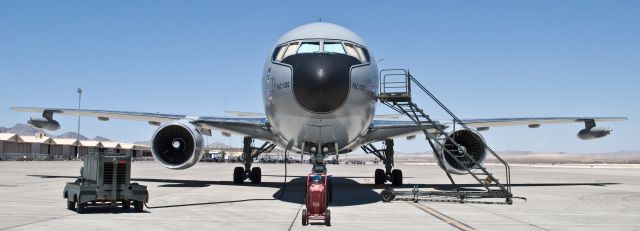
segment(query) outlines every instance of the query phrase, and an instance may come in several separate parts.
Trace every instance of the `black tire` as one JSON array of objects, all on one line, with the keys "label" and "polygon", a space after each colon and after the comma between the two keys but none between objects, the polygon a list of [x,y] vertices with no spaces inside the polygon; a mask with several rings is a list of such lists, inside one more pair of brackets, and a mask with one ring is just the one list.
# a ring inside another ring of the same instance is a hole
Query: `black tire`
[{"label": "black tire", "polygon": [[253,167],[251,171],[251,183],[254,184],[260,184],[261,182],[261,168],[259,167]]},{"label": "black tire", "polygon": [[135,212],[142,212],[144,209],[144,203],[141,201],[134,201],[134,208]]},{"label": "black tire", "polygon": [[328,202],[332,202],[333,186],[332,180],[330,179],[328,179],[327,184]]},{"label": "black tire", "polygon": [[122,208],[126,210],[129,210],[130,208],[131,202],[128,200],[124,200],[122,203]]},{"label": "black tire", "polygon": [[380,169],[376,169],[375,171],[374,180],[375,184],[378,185],[383,185],[385,181],[385,174],[384,170]]},{"label": "black tire", "polygon": [[327,226],[331,226],[331,216],[330,211],[328,208],[325,213],[325,225]]},{"label": "black tire", "polygon": [[392,185],[395,186],[401,186],[403,183],[403,176],[402,171],[398,169],[394,169],[392,172]]},{"label": "black tire", "polygon": [[67,200],[67,209],[70,210],[75,211],[76,204],[75,201],[73,201]]},{"label": "black tire", "polygon": [[75,202],[76,206],[75,211],[79,214],[85,213],[86,209],[87,204],[85,203],[81,203]]},{"label": "black tire", "polygon": [[393,190],[391,189],[385,189],[380,192],[380,193],[383,202],[388,202],[392,201],[395,197],[395,194]]},{"label": "black tire", "polygon": [[307,210],[305,209],[303,209],[301,215],[302,224],[303,226],[307,226],[308,224]]},{"label": "black tire", "polygon": [[233,183],[236,184],[241,184],[244,180],[244,168],[242,167],[236,167],[235,169],[234,167]]}]

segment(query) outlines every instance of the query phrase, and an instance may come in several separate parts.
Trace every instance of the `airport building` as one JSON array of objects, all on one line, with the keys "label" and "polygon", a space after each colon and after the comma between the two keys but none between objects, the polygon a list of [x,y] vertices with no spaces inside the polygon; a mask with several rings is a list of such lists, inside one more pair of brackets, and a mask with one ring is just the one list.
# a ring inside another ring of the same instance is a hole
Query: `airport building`
[{"label": "airport building", "polygon": [[110,141],[85,140],[81,140],[70,138],[52,138],[40,133],[30,136],[23,136],[11,133],[0,133],[0,160],[55,160],[74,159],[78,148],[80,157],[92,152],[106,152],[123,153],[131,155],[135,158],[142,159],[152,159],[150,147],[143,145]]}]

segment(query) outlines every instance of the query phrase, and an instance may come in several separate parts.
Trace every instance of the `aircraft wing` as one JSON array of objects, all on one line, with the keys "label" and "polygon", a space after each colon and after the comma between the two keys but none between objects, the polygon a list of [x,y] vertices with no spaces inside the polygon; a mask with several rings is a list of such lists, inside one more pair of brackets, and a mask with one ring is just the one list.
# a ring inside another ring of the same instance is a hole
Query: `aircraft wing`
[{"label": "aircraft wing", "polygon": [[[538,118],[502,118],[480,119],[462,119],[462,122],[470,128],[475,128],[481,131],[487,130],[491,127],[512,126],[519,126],[526,125],[533,129],[545,124],[589,123],[593,123],[593,127],[598,122],[617,122],[626,121],[627,117],[540,117]],[[379,141],[390,138],[405,136],[410,137],[422,132],[420,128],[412,121],[396,120],[374,120],[371,125],[368,132],[363,138],[362,143],[367,143]],[[452,121],[436,121],[439,128],[447,128],[452,125]],[[429,132],[435,132],[434,126],[428,126]]]},{"label": "aircraft wing", "polygon": [[619,122],[628,120],[626,117],[541,117],[539,118],[505,118],[483,119],[462,119],[463,123],[469,127],[480,128],[485,128],[505,126],[511,126],[526,125],[533,128],[538,127],[544,124],[556,124],[579,123],[583,123],[592,121],[595,122]]},{"label": "aircraft wing", "polygon": [[117,111],[79,109],[47,108],[19,107],[12,107],[11,110],[21,112],[43,113],[43,117],[51,117],[55,114],[74,116],[96,117],[100,120],[118,119],[140,121],[145,121],[153,125],[158,125],[166,122],[178,120],[186,120],[192,123],[204,131],[208,129],[219,130],[224,132],[250,136],[260,139],[267,140],[271,140],[272,134],[268,127],[267,118],[244,118],[222,117],[203,117],[173,114],[153,113]]}]

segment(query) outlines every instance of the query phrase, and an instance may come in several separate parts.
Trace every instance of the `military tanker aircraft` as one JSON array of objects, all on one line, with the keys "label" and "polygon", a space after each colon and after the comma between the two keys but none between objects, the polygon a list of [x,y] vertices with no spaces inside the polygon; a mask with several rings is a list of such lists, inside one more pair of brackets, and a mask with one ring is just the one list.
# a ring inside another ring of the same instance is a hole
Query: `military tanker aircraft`
[{"label": "military tanker aircraft", "polygon": [[[235,168],[232,182],[239,184],[248,181],[258,185],[261,181],[261,168],[252,166],[253,159],[262,153],[267,152],[278,146],[286,150],[310,156],[314,171],[326,171],[324,161],[327,156],[347,153],[365,145],[382,141],[386,143],[386,153],[393,154],[393,138],[414,136],[425,128],[412,121],[405,121],[376,116],[376,108],[380,86],[380,74],[376,59],[362,38],[347,28],[327,22],[316,22],[297,27],[286,33],[276,42],[272,52],[268,54],[261,77],[264,114],[236,112],[234,117],[217,117],[120,111],[22,107],[13,107],[12,111],[42,113],[42,117],[33,117],[27,122],[35,127],[56,131],[61,126],[53,117],[57,114],[74,116],[95,117],[103,121],[114,119],[144,121],[159,127],[151,137],[151,150],[155,159],[169,169],[185,169],[195,165],[202,158],[204,145],[203,135],[211,135],[213,129],[227,136],[233,134],[244,136],[243,165]],[[486,155],[485,142],[478,131],[498,126],[526,125],[536,127],[542,124],[575,123],[585,123],[585,128],[578,133],[578,137],[584,139],[599,138],[610,134],[611,129],[594,126],[596,122],[625,121],[625,117],[556,117],[552,118],[508,118],[461,120],[469,129],[449,131],[453,135],[457,132],[465,132],[465,136],[456,136],[460,144],[481,163]],[[402,185],[402,173],[400,169],[393,169],[393,155],[386,155],[385,170],[377,169],[374,176],[376,184],[390,183],[394,185]],[[440,148],[433,153],[442,160],[440,167],[449,173],[466,174],[465,167],[452,162]],[[265,141],[263,145],[254,148],[254,139]],[[443,135],[434,131],[434,136]]]}]

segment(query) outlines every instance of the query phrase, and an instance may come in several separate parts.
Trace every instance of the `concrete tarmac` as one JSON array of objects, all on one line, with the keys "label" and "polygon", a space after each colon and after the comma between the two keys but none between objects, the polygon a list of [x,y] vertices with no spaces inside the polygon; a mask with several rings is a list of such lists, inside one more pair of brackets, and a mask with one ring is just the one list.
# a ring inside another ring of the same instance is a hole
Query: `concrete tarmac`
[{"label": "concrete tarmac", "polygon": [[[168,170],[154,162],[134,162],[132,172],[134,181],[149,187],[150,201],[144,213],[108,208],[90,208],[87,214],[77,214],[66,209],[62,193],[65,184],[78,176],[81,162],[0,162],[0,230],[228,230],[464,230],[468,229],[483,230],[640,230],[640,166],[591,166],[587,165],[565,166],[512,166],[513,194],[526,197],[526,201],[516,199],[512,205],[428,202],[417,203],[400,201],[382,203],[379,196],[380,188],[373,185],[373,172],[382,165],[328,165],[329,172],[334,178],[334,200],[330,207],[332,214],[332,226],[316,225],[302,226],[300,217],[305,178],[311,165],[289,164],[286,192],[282,198],[278,199],[284,179],[284,164],[255,164],[262,167],[263,183],[259,185],[244,184],[238,185],[231,184],[233,168],[240,164],[202,163],[185,170]],[[447,178],[435,164],[414,165],[398,163],[396,167],[404,171],[405,191],[415,183],[428,190],[450,188]],[[470,176],[455,176],[459,183],[472,183]],[[504,178],[500,171],[495,171],[498,178]],[[496,166],[488,166],[493,169],[501,169]]]}]

